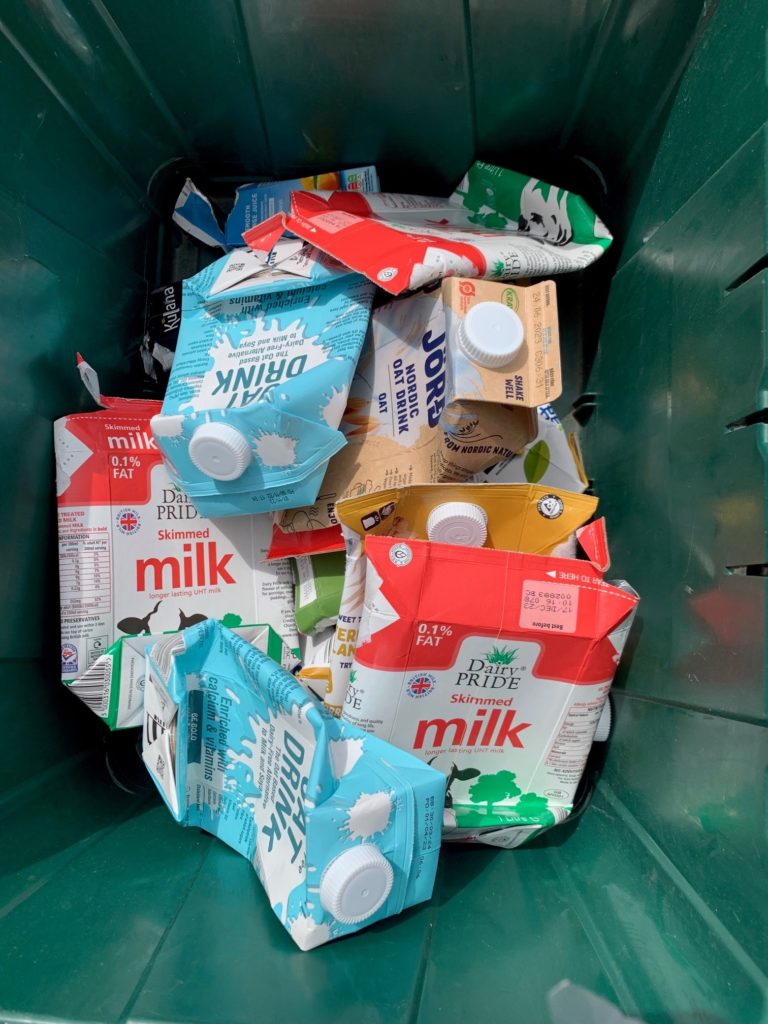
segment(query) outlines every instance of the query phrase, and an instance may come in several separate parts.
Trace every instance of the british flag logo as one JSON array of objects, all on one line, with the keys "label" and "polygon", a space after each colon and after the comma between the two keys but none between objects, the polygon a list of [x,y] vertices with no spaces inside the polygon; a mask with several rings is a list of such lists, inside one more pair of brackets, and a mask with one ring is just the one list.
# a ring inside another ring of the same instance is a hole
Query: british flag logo
[{"label": "british flag logo", "polygon": [[430,694],[434,689],[436,682],[435,677],[428,673],[420,673],[413,676],[407,681],[406,690],[409,696],[418,699],[422,698]]},{"label": "british flag logo", "polygon": [[121,533],[130,536],[136,534],[140,528],[141,524],[141,519],[138,513],[134,509],[124,508],[117,512],[115,521],[118,529]]}]

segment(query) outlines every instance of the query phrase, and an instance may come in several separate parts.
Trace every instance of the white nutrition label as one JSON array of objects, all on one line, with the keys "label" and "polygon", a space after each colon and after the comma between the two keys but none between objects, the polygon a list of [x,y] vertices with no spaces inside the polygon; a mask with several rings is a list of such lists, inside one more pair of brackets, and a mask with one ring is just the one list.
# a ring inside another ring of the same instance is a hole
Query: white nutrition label
[{"label": "white nutrition label", "polygon": [[593,741],[595,731],[609,687],[607,684],[588,699],[575,702],[571,707],[550,750],[544,765],[561,783],[577,784],[581,776],[585,762]]},{"label": "white nutrition label", "polygon": [[59,568],[62,617],[77,613],[102,614],[111,612],[112,592],[112,572],[110,548],[110,536],[106,526],[82,527],[75,533],[59,533]]}]

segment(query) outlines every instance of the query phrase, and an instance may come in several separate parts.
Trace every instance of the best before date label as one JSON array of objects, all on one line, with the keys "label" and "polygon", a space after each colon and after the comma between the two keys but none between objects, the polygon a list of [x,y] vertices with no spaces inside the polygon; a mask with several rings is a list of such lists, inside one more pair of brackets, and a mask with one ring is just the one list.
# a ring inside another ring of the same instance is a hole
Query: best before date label
[{"label": "best before date label", "polygon": [[574,585],[554,582],[550,584],[539,581],[524,581],[520,617],[520,627],[532,629],[542,629],[562,633],[575,633],[577,626],[579,588]]}]

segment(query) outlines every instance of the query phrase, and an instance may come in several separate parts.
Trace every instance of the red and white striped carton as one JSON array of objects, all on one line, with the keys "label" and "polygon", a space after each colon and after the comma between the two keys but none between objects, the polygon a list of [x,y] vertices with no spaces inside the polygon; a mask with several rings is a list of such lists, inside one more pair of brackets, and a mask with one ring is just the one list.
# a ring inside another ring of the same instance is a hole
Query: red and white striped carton
[{"label": "red and white striped carton", "polygon": [[448,784],[444,839],[515,847],[543,829],[563,821],[573,809],[573,800],[639,599],[629,584],[604,581],[609,562],[603,519],[577,532],[589,561],[374,536],[366,538],[366,586],[363,617],[342,718],[412,753],[447,774]]}]

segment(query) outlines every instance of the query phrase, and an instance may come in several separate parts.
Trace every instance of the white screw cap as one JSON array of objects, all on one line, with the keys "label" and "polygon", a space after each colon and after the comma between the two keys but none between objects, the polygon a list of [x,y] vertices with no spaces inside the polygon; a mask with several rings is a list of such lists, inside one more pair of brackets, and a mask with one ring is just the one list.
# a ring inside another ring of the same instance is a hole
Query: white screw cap
[{"label": "white screw cap", "polygon": [[491,301],[484,301],[473,306],[461,323],[458,334],[459,345],[471,360],[481,366],[490,369],[499,368],[509,363],[515,356],[523,344],[524,334],[523,323],[515,311],[499,302]]},{"label": "white screw cap", "polygon": [[201,425],[194,433],[189,443],[189,456],[194,465],[203,473],[216,480],[228,481],[237,479],[244,473],[252,458],[252,452],[246,439],[241,432],[226,423],[213,422]]},{"label": "white screw cap", "polygon": [[487,515],[481,506],[466,502],[446,502],[435,507],[430,513],[427,520],[427,535],[429,540],[433,542],[462,545],[473,547],[483,547],[487,537]]},{"label": "white screw cap", "polygon": [[362,844],[349,849],[334,859],[327,867],[322,877],[320,887],[320,901],[324,909],[344,924],[357,924],[371,917],[384,903],[392,889],[394,874],[390,863],[377,847],[371,844]]},{"label": "white screw cap", "polygon": [[606,742],[610,733],[612,721],[612,714],[610,701],[606,697],[596,729],[594,736],[594,742]]}]

